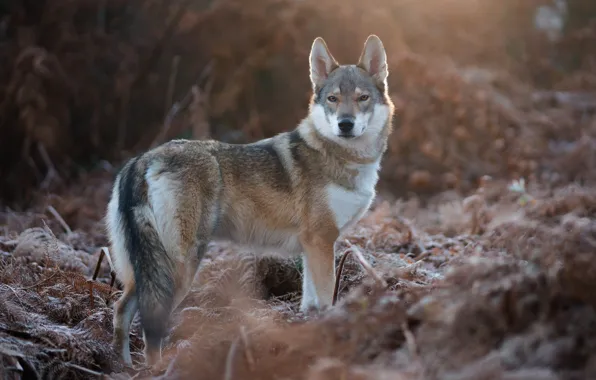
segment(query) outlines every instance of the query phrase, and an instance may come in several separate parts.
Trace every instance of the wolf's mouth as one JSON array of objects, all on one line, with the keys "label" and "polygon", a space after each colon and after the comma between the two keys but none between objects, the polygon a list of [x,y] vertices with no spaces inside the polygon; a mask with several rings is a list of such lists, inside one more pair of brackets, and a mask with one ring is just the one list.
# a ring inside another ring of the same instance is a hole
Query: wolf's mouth
[{"label": "wolf's mouth", "polygon": [[342,133],[338,135],[339,137],[347,139],[350,139],[355,137],[355,135],[351,133]]}]

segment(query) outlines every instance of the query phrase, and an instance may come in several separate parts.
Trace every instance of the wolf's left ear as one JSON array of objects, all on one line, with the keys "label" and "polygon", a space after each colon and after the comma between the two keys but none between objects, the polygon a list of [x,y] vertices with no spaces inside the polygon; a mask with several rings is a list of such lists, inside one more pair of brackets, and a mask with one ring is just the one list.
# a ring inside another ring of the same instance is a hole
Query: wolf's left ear
[{"label": "wolf's left ear", "polygon": [[386,85],[386,81],[388,76],[387,61],[386,53],[383,45],[379,37],[375,35],[370,35],[365,42],[364,47],[357,66],[360,67],[369,73],[377,81],[382,84]]},{"label": "wolf's left ear", "polygon": [[320,87],[328,77],[331,72],[340,65],[338,63],[330,52],[325,42],[321,37],[317,37],[313,43],[310,54],[310,76],[313,87]]}]

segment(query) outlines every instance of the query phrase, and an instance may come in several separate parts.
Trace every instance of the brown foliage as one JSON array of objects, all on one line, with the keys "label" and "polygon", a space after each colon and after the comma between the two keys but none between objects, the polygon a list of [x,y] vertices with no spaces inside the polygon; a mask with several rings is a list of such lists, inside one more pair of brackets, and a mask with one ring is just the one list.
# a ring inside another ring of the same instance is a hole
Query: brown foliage
[{"label": "brown foliage", "polygon": [[[166,378],[188,378],[199,372],[206,378],[315,379],[476,379],[572,379],[592,376],[596,300],[590,290],[595,286],[596,272],[592,257],[595,244],[592,195],[596,189],[571,185],[552,192],[537,187],[531,191],[533,202],[523,203],[498,181],[491,182],[475,195],[475,200],[445,194],[424,206],[417,200],[379,203],[348,235],[349,244],[355,244],[387,284],[383,287],[366,273],[354,258],[348,258],[340,282],[340,299],[336,307],[326,312],[303,315],[298,312],[301,278],[298,262],[243,254],[234,245],[212,245],[189,295],[173,316],[170,333],[164,347],[164,359],[156,373]],[[16,360],[23,369],[50,378],[69,376],[88,378],[87,370],[128,377],[108,345],[111,338],[111,306],[120,292],[109,294],[109,269],[104,263],[91,305],[86,281],[98,255],[74,250],[58,223],[52,226],[63,241],[58,241],[48,229],[35,228],[23,231],[16,239],[0,241],[4,254],[0,274],[3,296],[0,338],[9,348],[0,353],[5,371]],[[140,334],[136,320],[133,324],[132,348],[134,361],[142,362]],[[480,234],[469,234],[475,223],[482,223]],[[340,243],[337,250],[341,252],[348,245]],[[482,219],[472,217],[480,211]]]},{"label": "brown foliage", "polygon": [[[546,0],[492,2],[487,0],[443,1],[381,1],[373,7],[364,2],[269,0],[250,1],[230,0],[168,2],[160,0],[144,2],[64,0],[14,3],[6,17],[6,44],[1,48],[5,63],[0,74],[0,101],[0,175],[10,185],[2,188],[4,200],[29,199],[27,189],[41,183],[56,186],[73,175],[77,164],[93,164],[100,158],[115,160],[148,147],[157,136],[161,140],[187,134],[202,138],[209,136],[227,141],[249,141],[293,128],[305,114],[310,88],[307,75],[309,46],[315,36],[322,35],[341,62],[355,61],[367,34],[376,32],[384,41],[390,57],[391,94],[398,106],[397,128],[383,175],[394,192],[412,189],[431,193],[451,186],[470,190],[482,175],[551,175],[551,169],[564,176],[561,168],[540,167],[537,159],[554,153],[549,143],[554,129],[563,129],[572,144],[579,139],[586,122],[576,123],[576,101],[547,109],[535,103],[533,87],[570,91],[593,90],[596,81],[590,73],[593,51],[594,25],[581,16],[588,1],[576,1],[570,9],[571,23],[558,43],[551,43],[532,26],[533,11]],[[193,92],[191,106],[162,126],[171,104]],[[54,164],[62,176],[46,176]],[[593,112],[595,101],[588,97],[583,103]]]}]

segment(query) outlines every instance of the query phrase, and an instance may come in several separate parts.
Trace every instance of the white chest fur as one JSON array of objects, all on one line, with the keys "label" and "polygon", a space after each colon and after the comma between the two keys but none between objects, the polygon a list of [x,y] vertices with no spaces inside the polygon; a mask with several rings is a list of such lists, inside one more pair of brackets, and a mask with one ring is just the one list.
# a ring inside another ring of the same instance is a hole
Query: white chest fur
[{"label": "white chest fur", "polygon": [[355,183],[355,188],[350,190],[335,184],[331,184],[326,187],[327,198],[327,202],[335,220],[337,228],[340,230],[340,234],[359,220],[369,208],[375,195],[375,187],[378,180],[378,172],[380,165],[380,159],[372,164],[358,165],[351,166],[350,169],[354,169],[358,171]]}]

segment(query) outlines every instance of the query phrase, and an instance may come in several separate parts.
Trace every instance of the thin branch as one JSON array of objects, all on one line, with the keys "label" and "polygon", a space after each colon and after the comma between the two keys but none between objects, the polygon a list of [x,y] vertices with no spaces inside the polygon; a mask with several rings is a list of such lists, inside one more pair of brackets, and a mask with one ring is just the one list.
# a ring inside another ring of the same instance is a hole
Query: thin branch
[{"label": "thin branch", "polygon": [[76,369],[87,374],[96,376],[103,379],[105,375],[103,373],[92,370],[75,364],[66,362],[64,365],[71,368]]},{"label": "thin branch", "polygon": [[112,271],[114,271],[114,267],[113,262],[110,255],[108,247],[105,247],[105,246],[101,248],[102,251],[105,255],[106,260],[107,260],[110,267]]},{"label": "thin branch", "polygon": [[[19,242],[18,240],[14,239],[12,240],[4,241],[0,243],[1,244],[10,248],[13,248],[17,246]],[[7,231],[4,235],[6,236],[8,233]]]},{"label": "thin branch", "polygon": [[131,87],[132,88],[136,87],[148,74],[160,57],[164,47],[171,38],[175,30],[186,11],[192,0],[183,0],[174,14],[167,23],[167,24],[162,35],[153,48],[145,61],[145,65],[139,70],[138,74],[133,81]]},{"label": "thin branch", "polygon": [[47,209],[57,220],[61,225],[67,234],[67,235],[71,235],[73,233],[71,229],[62,217],[53,206],[51,206],[51,205],[47,207]]},{"label": "thin branch", "polygon": [[236,357],[237,350],[239,343],[240,338],[236,338],[233,342],[230,347],[228,354],[226,358],[225,370],[223,379],[226,380],[232,380],[233,376],[233,367]]},{"label": "thin branch", "polygon": [[345,241],[349,248],[352,252],[357,258],[363,268],[370,276],[374,278],[377,283],[382,287],[387,287],[387,283],[372,267],[365,258],[361,251],[357,246],[353,245],[347,240]]},{"label": "thin branch", "polygon": [[180,57],[181,56],[177,55],[172,58],[172,62],[170,74],[168,84],[165,100],[165,104],[164,109],[169,110],[172,104],[173,99],[173,95],[180,61]]},{"label": "thin branch", "polygon": [[45,147],[42,143],[37,143],[37,147],[42,159],[48,170],[45,178],[42,182],[40,186],[43,189],[48,188],[54,178],[61,180],[57,170],[50,158]]},{"label": "thin branch", "polygon": [[29,289],[34,288],[46,282],[55,277],[61,272],[56,272],[46,278],[32,285],[25,287],[20,288],[21,290],[25,290]]},{"label": "thin branch", "polygon": [[254,370],[254,366],[255,360],[249,345],[248,337],[245,326],[242,325],[240,328],[240,335],[244,345],[245,349],[245,356],[250,370],[252,371]]},{"label": "thin branch", "polygon": [[[8,366],[4,367],[5,372],[17,372],[21,374],[24,370],[23,368],[16,357],[9,356],[5,359],[11,364],[8,364],[12,366]],[[22,354],[21,356],[20,354],[19,358],[23,358]]]},{"label": "thin branch", "polygon": [[18,294],[14,288],[6,284],[1,284],[11,290],[15,297],[15,298],[19,303],[23,308],[24,306],[22,302],[21,299]]},{"label": "thin branch", "polygon": [[94,281],[96,280],[99,273],[100,267],[102,262],[105,255],[105,251],[102,246],[102,249],[100,250],[100,254],[96,265],[92,279]]},{"label": "thin branch", "polygon": [[350,250],[346,250],[343,254],[339,263],[336,273],[336,277],[335,281],[333,297],[332,301],[332,305],[335,305],[337,300],[339,289],[340,280],[343,269],[345,262],[351,251]]},{"label": "thin branch", "polygon": [[173,104],[171,108],[165,117],[162,128],[151,143],[150,148],[154,148],[163,141],[170,129],[172,123],[179,113],[189,107],[194,97],[193,90],[194,86],[200,86],[203,81],[210,75],[215,62],[212,59],[201,72],[196,82],[187,92],[183,99]]},{"label": "thin branch", "polygon": [[97,279],[101,266],[101,264],[104,258],[107,260],[110,267],[111,282],[110,283],[110,294],[113,287],[115,280],[116,274],[112,262],[109,251],[108,247],[102,247],[97,262],[92,278],[87,280],[87,283],[89,287],[90,299],[91,307],[94,308],[93,286],[93,282]]},{"label": "thin branch", "polygon": [[414,335],[413,334],[406,323],[404,322],[401,326],[407,344],[408,350],[409,351],[412,358],[418,359],[418,351],[417,346]]}]

